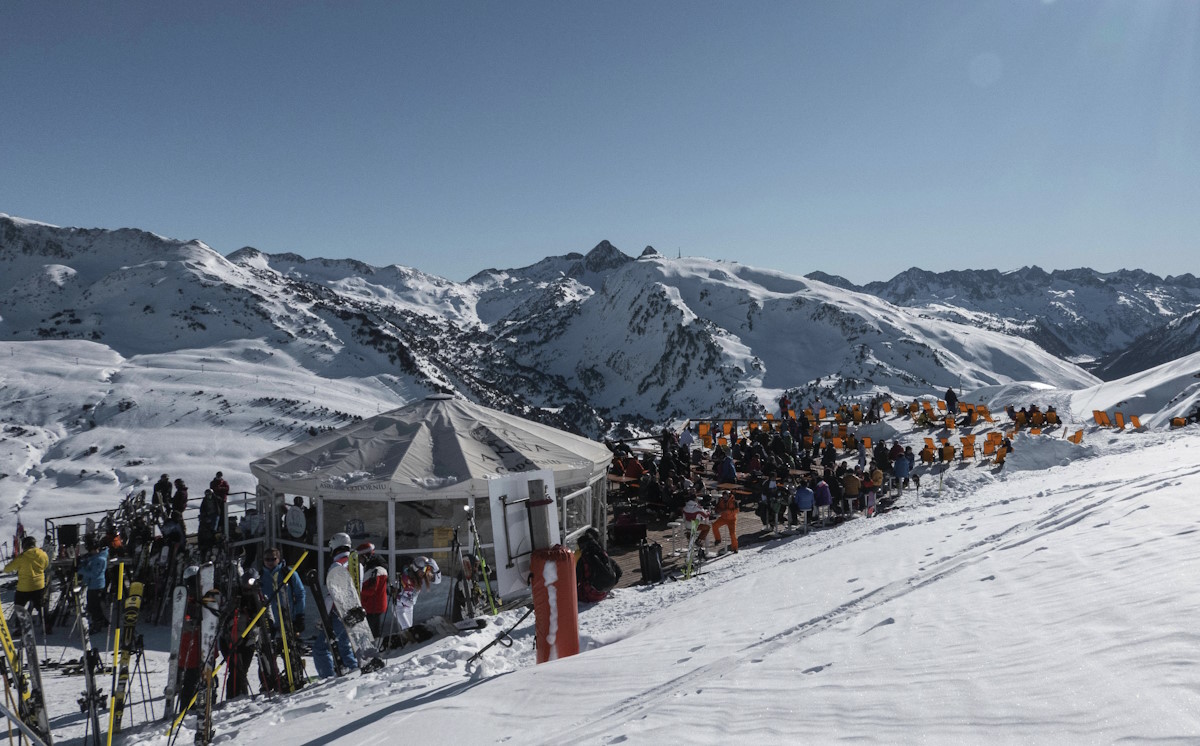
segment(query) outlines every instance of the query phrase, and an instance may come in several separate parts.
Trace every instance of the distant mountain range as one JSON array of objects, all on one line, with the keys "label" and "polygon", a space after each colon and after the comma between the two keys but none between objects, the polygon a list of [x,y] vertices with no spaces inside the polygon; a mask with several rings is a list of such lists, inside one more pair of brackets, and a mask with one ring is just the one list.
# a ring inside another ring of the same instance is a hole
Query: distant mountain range
[{"label": "distant mountain range", "polygon": [[845,279],[817,272],[807,276],[853,291],[872,294],[889,302],[945,319],[981,326],[1029,339],[1051,353],[1080,363],[1106,381],[1148,368],[1200,349],[1194,322],[1181,322],[1200,307],[1200,280],[1190,274],[1161,278],[1137,269],[1102,274],[1090,269],[1044,271],[1035,266],[1004,273],[994,270],[952,271],[937,273],[911,268],[888,281],[856,286]]},{"label": "distant mountain range", "polygon": [[1096,380],[1067,358],[1099,359],[1120,354],[1116,342],[1152,333],[1194,307],[1200,286],[1192,277],[1163,281],[1139,271],[1103,276],[1083,270],[1049,275],[1038,271],[931,274],[913,270],[886,284],[857,289],[833,277],[804,277],[700,258],[670,259],[648,247],[635,259],[603,241],[587,253],[549,257],[529,267],[483,271],[459,284],[403,266],[375,267],[353,260],[306,259],[292,254],[269,255],[248,247],[225,257],[198,241],[180,242],[141,231],[60,228],[4,216],[0,221],[0,338],[11,340],[82,339],[102,343],[125,357],[205,348],[235,340],[253,340],[288,352],[319,377],[384,374],[399,377],[415,390],[454,391],[486,404],[534,416],[593,435],[614,421],[655,422],[682,416],[752,414],[787,390],[804,395],[893,392],[901,395],[1030,379],[1063,386],[1082,386]]},{"label": "distant mountain range", "polygon": [[1086,269],[1046,272],[1034,267],[1006,273],[990,270],[933,273],[913,268],[887,281],[860,286],[818,271],[804,277],[703,258],[667,258],[648,247],[635,259],[604,241],[588,252],[547,258],[526,268],[486,270],[459,284],[403,266],[376,267],[354,260],[312,259],[245,248],[224,257],[199,241],[179,242],[141,231],[61,228],[5,216],[0,221],[0,340],[84,339],[104,344],[124,356],[169,353],[247,339],[288,351],[316,376],[390,374],[415,391],[452,391],[495,407],[525,413],[577,431],[599,434],[613,421],[650,423],[686,416],[748,414],[769,406],[785,389],[800,397],[885,391],[905,396],[956,386],[969,388],[1023,379],[1076,388],[1104,378],[1126,375],[1200,349],[1200,281],[1190,275],[1162,278],[1135,269],[1103,274]]},{"label": "distant mountain range", "polygon": [[1163,279],[1135,270],[1104,274],[1089,270],[931,273],[915,269],[863,288],[819,272],[805,277],[702,258],[668,258],[647,247],[636,258],[603,241],[588,252],[551,257],[524,268],[485,270],[461,284],[402,266],[376,267],[354,260],[309,259],[245,248],[225,257],[199,241],[176,241],[142,231],[63,228],[0,215],[0,344],[0,398],[7,435],[0,438],[0,475],[85,490],[95,477],[117,485],[146,478],[168,436],[176,463],[238,463],[312,433],[433,393],[448,392],[592,437],[622,435],[679,418],[753,416],[772,410],[782,392],[804,402],[886,393],[902,397],[986,389],[1021,382],[1075,391],[1200,350],[1200,282],[1190,275]]}]

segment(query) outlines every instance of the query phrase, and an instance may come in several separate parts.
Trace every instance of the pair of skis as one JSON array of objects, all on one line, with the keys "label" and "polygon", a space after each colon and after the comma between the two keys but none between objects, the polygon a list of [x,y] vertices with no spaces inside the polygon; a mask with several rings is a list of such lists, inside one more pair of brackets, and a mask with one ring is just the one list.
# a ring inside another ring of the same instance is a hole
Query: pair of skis
[{"label": "pair of skis", "polygon": [[269,650],[271,667],[275,669],[273,673],[283,690],[290,693],[302,688],[306,680],[303,657],[297,645],[298,640],[293,628],[294,611],[288,589],[288,580],[275,585],[275,575],[271,573],[272,583],[271,594],[274,598],[275,607],[274,612],[279,628],[279,634],[284,664],[284,679],[280,681],[278,667],[276,663],[270,635],[264,633],[265,642]]},{"label": "pair of skis", "polygon": [[[225,662],[216,663],[217,643],[218,631],[227,618],[229,611],[223,612],[213,602],[217,601],[213,593],[206,592],[206,596],[210,603],[202,604],[201,621],[201,635],[203,658],[202,663],[203,671],[201,689],[177,714],[167,732],[168,738],[173,739],[184,718],[206,690],[211,695],[211,683]],[[196,743],[211,743],[212,731],[211,709],[213,696],[206,696],[204,711],[200,714],[196,737]],[[262,607],[240,634],[239,639],[243,639],[255,630],[273,597]],[[282,580],[279,587],[283,589],[308,554],[306,550]],[[231,602],[229,609],[236,608]],[[212,564],[206,562],[206,567]]]},{"label": "pair of skis", "polygon": [[87,717],[87,727],[90,732],[85,731],[85,742],[97,746],[101,745],[100,726],[100,714],[105,708],[105,697],[98,687],[96,679],[96,672],[102,669],[100,653],[92,648],[90,636],[90,621],[85,609],[84,591],[78,581],[72,590],[78,622],[81,630],[83,649],[82,667],[85,679],[85,690],[79,700],[80,709]]},{"label": "pair of skis", "polygon": [[4,649],[4,657],[0,661],[3,670],[6,695],[12,703],[10,676],[17,689],[16,712],[21,730],[32,732],[37,739],[49,746],[53,744],[37,653],[37,646],[30,613],[26,607],[16,607],[12,617],[22,638],[19,647],[13,638],[7,621],[0,613],[0,642]]},{"label": "pair of skis", "polygon": [[130,663],[137,641],[136,630],[142,606],[143,583],[135,581],[130,584],[128,596],[123,598],[124,590],[124,563],[118,565],[118,605],[123,607],[122,620],[115,633],[113,649],[118,657],[117,664],[114,668],[110,703],[108,733],[115,736],[120,730],[128,688],[130,669]]}]

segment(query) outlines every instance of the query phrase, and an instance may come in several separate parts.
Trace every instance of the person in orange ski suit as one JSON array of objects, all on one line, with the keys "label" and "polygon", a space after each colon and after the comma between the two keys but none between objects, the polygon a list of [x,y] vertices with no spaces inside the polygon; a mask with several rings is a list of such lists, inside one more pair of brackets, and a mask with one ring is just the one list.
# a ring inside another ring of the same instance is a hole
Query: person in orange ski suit
[{"label": "person in orange ski suit", "polygon": [[730,547],[733,552],[738,552],[738,541],[736,524],[739,511],[739,504],[731,491],[725,490],[717,501],[716,510],[718,517],[712,524],[712,531],[715,543],[722,543],[721,532],[721,526],[727,527],[730,537]]}]

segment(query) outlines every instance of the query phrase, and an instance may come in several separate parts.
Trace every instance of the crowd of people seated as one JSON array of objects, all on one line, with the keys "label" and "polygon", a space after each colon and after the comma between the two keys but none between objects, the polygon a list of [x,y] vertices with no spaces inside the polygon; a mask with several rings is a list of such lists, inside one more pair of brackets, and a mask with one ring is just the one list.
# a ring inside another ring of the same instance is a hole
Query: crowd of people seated
[{"label": "crowd of people seated", "polygon": [[1041,427],[1060,424],[1055,407],[1051,404],[1043,410],[1036,404],[1016,408],[1014,404],[1006,405],[1005,410],[1011,421],[1019,427]]},{"label": "crowd of people seated", "polygon": [[876,442],[871,450],[851,433],[847,433],[841,454],[829,439],[813,438],[809,447],[803,441],[813,425],[802,412],[799,418],[785,416],[780,427],[756,429],[726,445],[718,443],[710,452],[699,446],[689,428],[678,435],[666,429],[659,440],[660,448],[635,454],[627,443],[608,444],[614,452],[611,473],[624,478],[626,496],[641,507],[661,511],[663,516],[679,516],[684,512],[729,518],[729,507],[716,504],[735,495],[729,488],[736,485],[742,508],[753,508],[768,530],[830,520],[856,512],[870,516],[889,500],[893,486],[897,492],[915,482],[916,457],[911,447],[905,448],[898,442]]}]

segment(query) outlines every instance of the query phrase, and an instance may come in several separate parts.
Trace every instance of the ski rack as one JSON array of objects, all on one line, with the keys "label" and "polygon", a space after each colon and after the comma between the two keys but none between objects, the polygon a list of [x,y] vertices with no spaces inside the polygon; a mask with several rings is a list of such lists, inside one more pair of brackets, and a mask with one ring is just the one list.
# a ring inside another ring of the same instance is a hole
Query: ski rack
[{"label": "ski rack", "polygon": [[35,746],[46,746],[46,743],[25,723],[18,717],[0,701],[0,713],[9,719],[12,723],[16,725],[23,735]]}]

